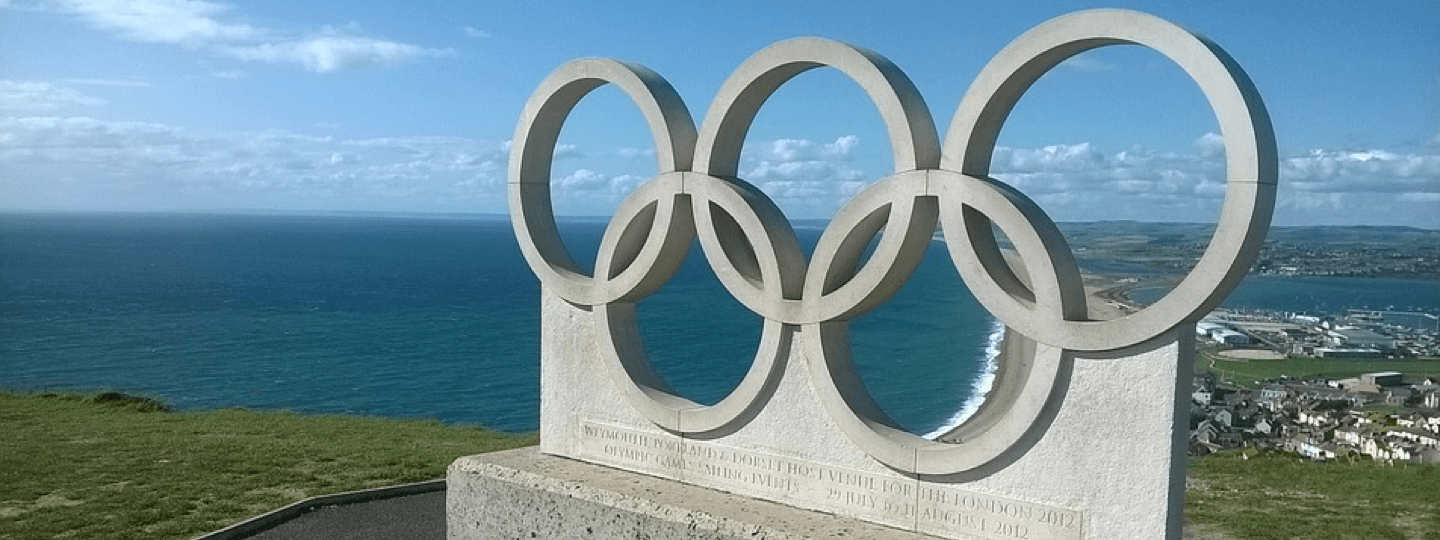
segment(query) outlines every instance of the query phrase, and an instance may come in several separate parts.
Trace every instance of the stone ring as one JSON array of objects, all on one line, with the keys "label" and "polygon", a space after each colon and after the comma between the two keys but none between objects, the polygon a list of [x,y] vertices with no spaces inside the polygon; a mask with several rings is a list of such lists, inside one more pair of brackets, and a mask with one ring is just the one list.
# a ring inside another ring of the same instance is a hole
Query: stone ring
[{"label": "stone ring", "polygon": [[[568,302],[592,309],[606,363],[634,409],[659,427],[684,436],[706,436],[738,428],[761,409],[778,382],[797,338],[822,404],[849,439],[878,461],[909,474],[947,474],[974,470],[1015,446],[1054,403],[1058,377],[1066,352],[1114,350],[1139,345],[1210,311],[1237,286],[1256,256],[1273,211],[1278,163],[1269,118],[1249,78],[1217,45],[1161,19],[1132,11],[1092,10],[1062,16],[1034,28],[1001,51],[981,72],[958,107],[943,148],[924,100],[901,69],[874,52],[830,40],[807,38],[778,42],[747,59],[721,87],[698,131],[674,88],[642,66],[599,58],[568,62],[545,79],[527,103],[513,142],[509,185],[512,219],[523,254],[547,291]],[[1172,59],[1200,85],[1220,121],[1227,154],[1227,195],[1212,243],[1190,274],[1159,302],[1125,318],[1090,321],[1082,281],[1074,256],[1054,222],[1025,194],[987,176],[996,138],[1010,110],[1033,82],[1059,63],[1091,48],[1124,43],[1144,45]],[[933,442],[900,429],[874,402],[851,364],[847,321],[870,311],[898,291],[922,259],[937,223],[946,231],[951,258],[978,301],[1007,326],[1008,350],[993,390],[977,413],[946,436],[957,444]],[[896,172],[866,188],[844,205],[821,235],[812,260],[806,261],[788,220],[768,196],[737,177],[740,151],[754,115],[778,88],[800,73],[819,67],[834,67],[860,86],[875,104],[890,137]],[[560,241],[549,194],[551,157],[563,121],[580,99],[601,84],[615,84],[638,105],[654,136],[660,173],[627,196],[604,232],[593,275],[580,270]],[[634,304],[670,280],[695,238],[726,291],[765,321],[756,357],[738,387],[714,406],[703,406],[677,395],[652,368],[635,324]],[[1014,244],[1020,262],[1013,267],[1002,255],[992,228],[999,227]],[[862,263],[866,250],[878,236],[872,254]]]}]

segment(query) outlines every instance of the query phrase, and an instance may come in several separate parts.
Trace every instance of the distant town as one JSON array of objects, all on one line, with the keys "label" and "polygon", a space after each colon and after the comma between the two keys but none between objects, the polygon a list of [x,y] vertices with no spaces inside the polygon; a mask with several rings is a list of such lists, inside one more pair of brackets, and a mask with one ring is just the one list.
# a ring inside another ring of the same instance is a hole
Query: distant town
[{"label": "distant town", "polygon": [[[1191,403],[1189,454],[1198,456],[1229,449],[1248,448],[1293,452],[1317,461],[1345,459],[1440,463],[1440,318],[1435,311],[1352,309],[1327,314],[1218,309],[1196,325],[1197,358]],[[1397,278],[1440,281],[1440,232],[1403,227],[1276,227],[1271,230],[1251,275]],[[1101,296],[1125,303],[1128,291],[1155,286],[1167,288],[1189,271],[1208,244],[1213,224],[1099,222],[1059,224],[1083,269],[1114,285]]]},{"label": "distant town", "polygon": [[[1440,231],[1400,227],[1327,226],[1323,227],[1272,227],[1252,272],[1255,275],[1379,277],[1440,280]],[[1058,223],[1082,265],[1101,273],[1119,272],[1128,277],[1178,276],[1187,272],[1205,250],[1214,228],[1211,224],[1110,222]]]},{"label": "distant town", "polygon": [[[1191,404],[1189,453],[1194,456],[1241,448],[1294,452],[1314,460],[1371,459],[1392,462],[1440,463],[1440,305],[1429,311],[1354,309],[1326,314],[1275,311],[1217,309],[1196,325],[1197,357]],[[1440,231],[1403,227],[1327,226],[1272,228],[1250,275],[1394,278],[1440,282]],[[1131,292],[1174,287],[1204,252],[1215,227],[1211,224],[1110,221],[1058,224],[1098,297],[1126,313],[1139,308]]]},{"label": "distant town", "polygon": [[[1199,361],[1192,391],[1190,455],[1204,455],[1222,450],[1248,447],[1291,451],[1318,461],[1360,457],[1389,461],[1440,463],[1440,375],[1435,374],[1440,360],[1440,317],[1428,313],[1352,310],[1338,317],[1272,312],[1218,310],[1196,325]],[[1284,361],[1314,362],[1340,358],[1361,370],[1370,365],[1394,366],[1407,359],[1428,373],[1407,373],[1392,369],[1367,372],[1350,377],[1280,375],[1251,381],[1241,375],[1244,364]]]},{"label": "distant town", "polygon": [[1378,277],[1436,279],[1440,274],[1440,245],[1421,244],[1402,249],[1392,246],[1352,245],[1337,245],[1306,241],[1295,242],[1277,241],[1267,243],[1252,271],[1257,275]]}]

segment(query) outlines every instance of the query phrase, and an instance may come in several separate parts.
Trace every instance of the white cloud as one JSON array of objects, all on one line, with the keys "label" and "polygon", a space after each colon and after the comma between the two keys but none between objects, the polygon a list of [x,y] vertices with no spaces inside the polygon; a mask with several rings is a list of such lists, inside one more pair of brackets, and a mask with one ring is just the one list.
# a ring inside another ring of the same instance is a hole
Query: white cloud
[{"label": "white cloud", "polygon": [[1428,203],[1440,203],[1440,192],[1408,192],[1399,194],[1398,200],[1405,202]]},{"label": "white cloud", "polygon": [[859,144],[858,136],[850,135],[838,137],[834,142],[826,143],[817,143],[813,141],[802,139],[780,139],[760,146],[759,150],[753,153],[755,158],[764,161],[794,162],[799,161],[835,161],[851,159],[853,151]]},{"label": "white cloud", "polygon": [[655,150],[652,148],[621,148],[616,152],[618,156],[629,159],[641,158],[652,159],[655,157]]},{"label": "white cloud", "polygon": [[106,105],[106,100],[86,95],[72,88],[36,81],[24,81],[0,80],[0,111],[24,114],[43,114],[76,107],[92,107]]},{"label": "white cloud", "polygon": [[505,207],[504,170],[507,156],[498,143],[451,137],[348,139],[309,136],[280,131],[258,132],[198,132],[160,124],[105,121],[82,117],[33,117],[0,119],[0,188],[0,204],[13,208],[120,209],[236,209],[240,208],[340,210],[351,209],[395,210],[500,211]]},{"label": "white cloud", "polygon": [[323,36],[299,41],[268,43],[251,46],[227,46],[220,49],[226,55],[243,60],[270,63],[297,63],[314,72],[326,73],[344,69],[390,66],[423,56],[442,56],[450,53],[444,50],[428,49],[398,42],[351,36]]},{"label": "white cloud", "polygon": [[[993,161],[992,174],[1037,200],[1056,220],[1118,219],[1212,221],[1217,217],[1226,182],[1223,141],[1212,132],[1195,140],[1195,154],[1156,153],[1139,147],[1107,155],[1088,144],[1054,145],[1036,149],[997,148]],[[1279,223],[1372,222],[1398,223],[1440,228],[1440,213],[1434,212],[1433,204],[1440,196],[1440,153],[1372,149],[1360,151],[1319,149],[1281,160],[1277,218]]]},{"label": "white cloud", "polygon": [[1082,170],[1093,169],[1106,162],[1106,157],[1086,143],[1070,145],[1052,145],[1037,149],[1018,149],[1006,147],[997,147],[992,160],[992,170],[999,172],[1041,171],[1048,170]]},{"label": "white cloud", "polygon": [[581,168],[566,176],[557,180],[552,184],[559,190],[568,192],[579,191],[587,191],[599,188],[608,188],[610,184],[610,178],[599,172]]},{"label": "white cloud", "polygon": [[1280,209],[1286,209],[1301,212],[1326,211],[1336,211],[1345,210],[1347,197],[1340,193],[1322,193],[1294,192],[1276,203]]},{"label": "white cloud", "polygon": [[585,157],[585,155],[576,145],[560,143],[556,145],[553,154],[553,158],[557,160],[564,159],[572,159]]},{"label": "white cloud", "polygon": [[93,27],[111,32],[123,39],[139,42],[166,43],[195,47],[218,41],[228,41],[258,37],[263,31],[245,24],[221,22],[218,18],[233,9],[227,5],[199,0],[58,0],[57,4],[62,10],[72,13]]},{"label": "white cloud", "polygon": [[609,180],[609,188],[612,194],[619,196],[625,196],[650,178],[627,174],[613,177]]},{"label": "white cloud", "polygon": [[1094,54],[1088,53],[1082,53],[1065,60],[1060,63],[1058,67],[1084,73],[1094,73],[1105,72],[1114,70],[1116,66],[1096,58]]},{"label": "white cloud", "polygon": [[774,200],[788,215],[807,216],[832,212],[867,184],[865,172],[851,163],[859,142],[858,136],[846,135],[825,144],[806,139],[783,139],[757,144],[746,152],[741,177],[759,188]]},{"label": "white cloud", "polygon": [[[633,174],[614,174],[594,169],[582,167],[568,172],[558,170],[553,173],[551,184],[552,193],[551,198],[557,213],[569,215],[610,215],[623,199],[645,182],[651,180],[653,176]],[[503,174],[503,167],[497,168],[497,172]]]},{"label": "white cloud", "polygon": [[67,84],[128,88],[151,88],[155,86],[152,83],[141,81],[86,78],[69,78],[58,81]]},{"label": "white cloud", "polygon": [[1210,132],[1203,135],[1195,141],[1194,146],[1197,153],[1201,158],[1210,158],[1223,157],[1225,149],[1223,136]]},{"label": "white cloud", "polygon": [[[1014,186],[1042,205],[1054,220],[1061,221],[1097,219],[1180,220],[1198,220],[1213,219],[1224,192],[1223,162],[1219,159],[1154,152],[1142,147],[1135,147],[1108,155],[1088,143],[1045,146],[1037,149],[996,148],[992,164],[993,176]],[[1202,136],[1196,145],[1198,150],[1208,138]]]},{"label": "white cloud", "polygon": [[[326,73],[347,69],[391,66],[424,57],[452,55],[449,49],[436,49],[356,34],[358,25],[347,25],[344,31],[329,27],[323,28],[318,35],[305,38],[288,38],[273,30],[234,21],[233,8],[226,4],[201,0],[52,0],[59,10],[74,15],[94,28],[109,32],[127,41],[178,45],[190,49],[202,49],[240,60],[279,64],[297,64],[312,72]],[[219,71],[217,77],[237,72]]]},{"label": "white cloud", "polygon": [[1297,190],[1321,192],[1440,192],[1440,154],[1403,154],[1377,149],[1358,151],[1316,149],[1306,155],[1283,159],[1281,165],[1281,179]]},{"label": "white cloud", "polygon": [[463,32],[470,37],[479,39],[483,39],[491,37],[490,33],[469,26],[463,27]]},{"label": "white cloud", "polygon": [[1193,191],[1198,196],[1210,198],[1216,198],[1223,197],[1225,190],[1225,184],[1220,181],[1214,181],[1207,178],[1194,186]]}]

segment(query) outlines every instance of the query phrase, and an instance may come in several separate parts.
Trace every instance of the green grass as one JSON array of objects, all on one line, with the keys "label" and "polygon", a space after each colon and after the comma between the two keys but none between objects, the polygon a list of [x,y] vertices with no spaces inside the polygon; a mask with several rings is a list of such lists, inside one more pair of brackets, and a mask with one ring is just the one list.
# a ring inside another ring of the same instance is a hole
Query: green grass
[{"label": "green grass", "polygon": [[[195,413],[157,412],[160,404],[102,395],[0,395],[0,539],[167,539],[190,538],[310,496],[437,478],[458,456],[534,444],[534,436],[510,436],[471,427],[447,427],[436,422],[230,410]],[[1201,538],[1209,540],[1376,539],[1440,540],[1440,466],[1396,467],[1365,461],[1314,464],[1290,454],[1254,454],[1247,459],[1234,451],[1191,460],[1186,513]]]},{"label": "green grass", "polygon": [[1190,460],[1191,489],[1187,492],[1186,512],[1200,538],[1228,538],[1250,540],[1440,540],[1440,466],[1392,466],[1367,460],[1312,463],[1293,454],[1227,452]]},{"label": "green grass", "polygon": [[1197,355],[1196,372],[1209,371],[1215,373],[1226,383],[1253,389],[1258,388],[1264,380],[1286,375],[1293,378],[1308,376],[1322,376],[1335,379],[1356,377],[1364,373],[1387,371],[1395,371],[1411,375],[1440,376],[1440,360],[1432,359],[1400,360],[1358,360],[1293,357],[1277,360],[1238,360],[1218,356],[1216,349],[1206,349]]},{"label": "green grass", "polygon": [[72,394],[22,395],[0,393],[0,539],[163,539],[190,538],[308,497],[438,478],[455,457],[534,444],[534,436],[513,436],[471,427],[449,427],[434,421],[405,421],[349,416],[320,416],[238,410],[186,413],[162,412],[159,402],[118,398],[112,394],[84,396]]}]

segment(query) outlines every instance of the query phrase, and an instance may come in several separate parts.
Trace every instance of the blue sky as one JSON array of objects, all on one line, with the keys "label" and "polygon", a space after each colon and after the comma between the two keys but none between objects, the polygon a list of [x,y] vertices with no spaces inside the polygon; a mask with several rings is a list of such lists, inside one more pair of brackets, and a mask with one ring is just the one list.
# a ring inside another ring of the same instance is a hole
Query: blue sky
[{"label": "blue sky", "polygon": [[[971,79],[994,54],[1030,27],[1068,11],[1101,6],[1066,2],[783,2],[380,2],[368,1],[0,0],[0,210],[286,210],[504,213],[508,144],[522,105],[544,75],[572,57],[601,56],[639,62],[667,77],[698,119],[721,83],[744,58],[776,40],[799,36],[824,36],[871,48],[900,65],[924,94],[942,134]],[[1122,2],[1106,6],[1142,9],[1196,30],[1217,42],[1241,63],[1261,90],[1276,126],[1282,162],[1277,224],[1380,224],[1440,227],[1440,2],[1154,2],[1138,5]],[[1223,162],[1213,142],[1218,125],[1195,85],[1159,54],[1136,47],[1110,47],[1086,54],[1052,71],[1022,100],[1001,134],[994,173],[1036,199],[1056,220],[1214,221],[1223,191]],[[891,172],[889,145],[874,109],[859,90],[834,72],[810,72],[787,84],[763,110],[747,140],[741,175],[770,193],[791,217],[829,217],[856,189]],[[634,108],[617,92],[604,88],[582,102],[565,128],[555,167],[556,205],[565,214],[605,215],[630,188],[655,174],[650,138]]]}]

